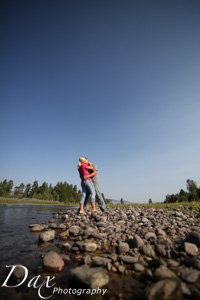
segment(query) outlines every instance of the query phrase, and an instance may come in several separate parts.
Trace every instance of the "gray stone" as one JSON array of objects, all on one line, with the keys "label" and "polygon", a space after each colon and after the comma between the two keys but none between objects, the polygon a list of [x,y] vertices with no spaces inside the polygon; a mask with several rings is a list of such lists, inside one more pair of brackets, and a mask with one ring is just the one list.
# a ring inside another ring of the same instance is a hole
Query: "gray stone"
[{"label": "gray stone", "polygon": [[133,264],[137,262],[138,261],[138,257],[126,256],[120,256],[120,260],[127,264]]},{"label": "gray stone", "polygon": [[98,256],[94,256],[92,259],[94,263],[95,266],[103,266],[101,265],[105,266],[107,266],[105,265],[109,262],[110,264],[112,260],[104,257]]},{"label": "gray stone", "polygon": [[63,254],[60,255],[63,260],[66,264],[71,264],[72,262],[71,258],[67,255]]},{"label": "gray stone", "polygon": [[167,255],[166,251],[162,245],[158,244],[157,244],[155,248],[156,253],[157,255],[162,257],[166,257],[166,253]]},{"label": "gray stone", "polygon": [[180,284],[178,280],[166,279],[157,282],[151,285],[146,291],[146,296],[148,300],[167,300],[178,299],[182,299],[181,292]]},{"label": "gray stone", "polygon": [[118,250],[119,254],[128,252],[129,250],[129,244],[124,242],[120,242],[118,246]]},{"label": "gray stone", "polygon": [[185,251],[186,253],[192,256],[197,256],[199,252],[197,246],[195,244],[187,242],[184,243]]},{"label": "gray stone", "polygon": [[156,232],[155,232],[157,236],[162,235],[160,236],[165,236],[166,234],[166,232],[164,230],[160,229],[156,229]]},{"label": "gray stone", "polygon": [[96,243],[88,242],[89,243],[85,243],[79,246],[79,248],[83,251],[90,252],[98,250],[97,249],[97,244]]},{"label": "gray stone", "polygon": [[171,279],[176,278],[178,277],[174,274],[176,273],[174,273],[166,267],[165,266],[161,266],[155,270],[154,275],[154,276],[156,280]]},{"label": "gray stone", "polygon": [[74,225],[70,227],[69,230],[69,234],[74,235],[72,236],[77,236],[79,234],[80,230],[81,230],[79,226]]},{"label": "gray stone", "polygon": [[175,268],[179,266],[181,264],[179,262],[173,259],[168,259],[167,262],[167,266],[171,268]]},{"label": "gray stone", "polygon": [[141,238],[141,237],[136,234],[133,239],[133,244],[134,248],[138,248],[143,246],[144,244],[144,242]]},{"label": "gray stone", "polygon": [[149,257],[154,258],[155,256],[156,255],[154,250],[152,249],[151,245],[147,244],[148,245],[143,245],[142,250],[144,254],[145,255]]},{"label": "gray stone", "polygon": [[200,272],[196,270],[192,269],[183,269],[180,274],[182,279],[186,282],[189,283],[194,283],[198,280]]},{"label": "gray stone", "polygon": [[71,250],[72,246],[68,243],[64,243],[62,246],[61,252],[64,253],[62,252],[67,252]]},{"label": "gray stone", "polygon": [[41,232],[39,235],[39,240],[43,242],[46,242],[54,240],[55,236],[55,231],[53,230],[49,230],[45,232]]},{"label": "gray stone", "polygon": [[61,230],[66,230],[66,225],[63,224],[59,224],[57,228]]},{"label": "gray stone", "polygon": [[44,228],[42,225],[38,225],[36,226],[31,227],[31,232],[39,232],[45,229]]},{"label": "gray stone", "polygon": [[70,279],[71,281],[75,281],[85,285],[86,286],[93,289],[101,288],[109,282],[109,278],[103,268],[90,268],[86,265],[82,265],[82,266],[74,268],[70,270]]},{"label": "gray stone", "polygon": [[143,272],[145,269],[143,265],[138,263],[135,263],[133,266],[134,271],[139,272]]},{"label": "gray stone", "polygon": [[151,232],[147,232],[145,235],[145,239],[147,240],[151,238],[152,238],[156,239],[157,237],[155,233]]},{"label": "gray stone", "polygon": [[185,241],[188,242],[195,244],[197,247],[200,247],[200,232],[196,231],[191,231],[193,232],[190,232],[187,236]]}]

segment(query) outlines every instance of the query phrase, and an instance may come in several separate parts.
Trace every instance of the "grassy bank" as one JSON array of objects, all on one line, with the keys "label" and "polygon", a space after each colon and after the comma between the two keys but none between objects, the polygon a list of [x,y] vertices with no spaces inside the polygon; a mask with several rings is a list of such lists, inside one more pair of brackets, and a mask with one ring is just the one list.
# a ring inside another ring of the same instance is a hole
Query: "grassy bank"
[{"label": "grassy bank", "polygon": [[152,207],[156,209],[167,209],[172,210],[183,209],[187,210],[191,209],[198,210],[200,209],[200,201],[198,202],[187,202],[171,203],[165,204],[167,203],[161,203],[143,204],[138,203],[132,204],[120,204],[116,205],[112,204],[106,205],[111,208],[118,207],[126,208],[129,207],[144,207],[148,208]]},{"label": "grassy bank", "polygon": [[3,204],[10,204],[27,205],[48,205],[63,206],[67,205],[74,206],[79,204],[73,203],[66,203],[57,201],[43,200],[35,199],[25,198],[21,199],[17,198],[12,198],[0,197],[0,205]]}]

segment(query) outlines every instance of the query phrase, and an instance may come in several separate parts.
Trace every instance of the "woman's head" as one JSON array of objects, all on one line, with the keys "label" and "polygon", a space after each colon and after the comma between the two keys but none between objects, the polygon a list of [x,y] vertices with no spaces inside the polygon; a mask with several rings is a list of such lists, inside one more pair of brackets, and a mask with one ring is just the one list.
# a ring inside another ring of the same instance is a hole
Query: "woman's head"
[{"label": "woman's head", "polygon": [[78,166],[78,170],[80,166],[84,163],[85,163],[86,159],[86,158],[82,156],[82,157],[79,158],[79,162],[77,168]]}]

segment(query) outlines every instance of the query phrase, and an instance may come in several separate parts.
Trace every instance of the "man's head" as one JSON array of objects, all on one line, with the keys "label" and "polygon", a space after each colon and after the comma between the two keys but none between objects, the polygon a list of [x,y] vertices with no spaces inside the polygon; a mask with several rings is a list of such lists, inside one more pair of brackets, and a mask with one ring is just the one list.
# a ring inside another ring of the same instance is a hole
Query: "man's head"
[{"label": "man's head", "polygon": [[89,161],[87,160],[89,159],[85,157],[85,162],[87,165]]}]

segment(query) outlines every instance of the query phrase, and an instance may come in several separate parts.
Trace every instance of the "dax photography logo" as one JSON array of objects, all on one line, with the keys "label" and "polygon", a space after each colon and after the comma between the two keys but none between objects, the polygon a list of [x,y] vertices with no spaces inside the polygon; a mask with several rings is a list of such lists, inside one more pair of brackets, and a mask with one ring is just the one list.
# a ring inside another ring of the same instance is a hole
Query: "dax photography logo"
[{"label": "dax photography logo", "polygon": [[[71,294],[79,296],[83,294],[93,295],[94,294],[102,294],[103,297],[107,290],[108,289],[99,289],[101,288],[93,289],[71,289],[73,288],[66,289],[62,289],[59,287],[52,287],[56,284],[55,280],[54,282],[55,276],[51,277],[46,275],[46,279],[39,283],[40,279],[41,279],[41,275],[39,275],[34,277],[27,282],[27,287],[29,288],[33,288],[38,290],[38,296],[42,299],[47,299],[51,298],[54,294]],[[28,270],[25,266],[19,265],[7,265],[5,266],[11,268],[11,269],[1,287],[11,288],[15,288],[21,286],[27,280],[28,274]],[[18,284],[14,285],[10,285],[8,282],[12,274],[14,274],[18,271],[20,271],[21,275],[23,271],[24,276],[20,276],[20,280],[21,280]],[[41,291],[42,287],[51,288],[53,288],[52,293],[52,295],[45,297],[42,296]]]}]

